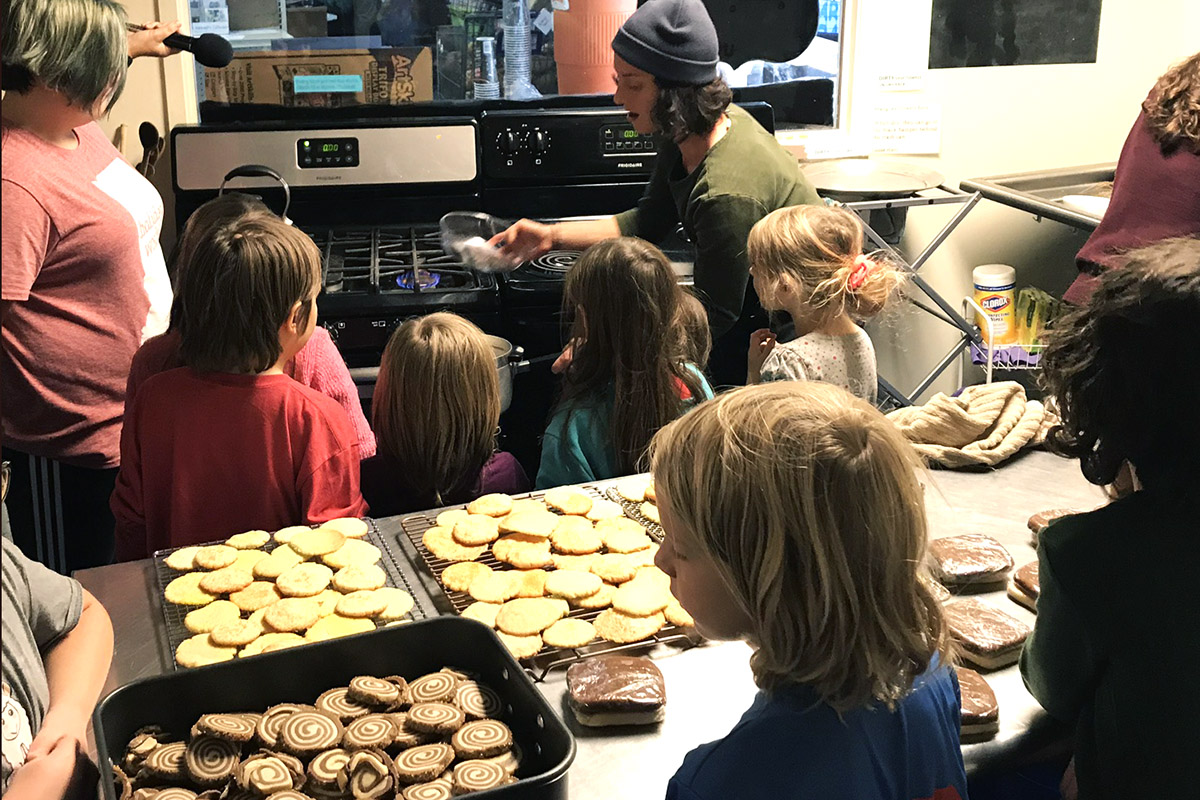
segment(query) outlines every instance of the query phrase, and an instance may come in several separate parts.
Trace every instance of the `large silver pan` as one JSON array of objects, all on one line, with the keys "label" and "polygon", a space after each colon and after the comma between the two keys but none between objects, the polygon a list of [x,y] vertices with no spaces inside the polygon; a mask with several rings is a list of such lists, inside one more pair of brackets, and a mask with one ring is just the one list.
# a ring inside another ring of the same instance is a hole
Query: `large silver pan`
[{"label": "large silver pan", "polygon": [[803,166],[802,171],[808,180],[821,195],[844,201],[884,199],[909,196],[923,190],[938,186],[945,180],[941,174],[918,164],[892,160],[847,158],[815,162]]}]

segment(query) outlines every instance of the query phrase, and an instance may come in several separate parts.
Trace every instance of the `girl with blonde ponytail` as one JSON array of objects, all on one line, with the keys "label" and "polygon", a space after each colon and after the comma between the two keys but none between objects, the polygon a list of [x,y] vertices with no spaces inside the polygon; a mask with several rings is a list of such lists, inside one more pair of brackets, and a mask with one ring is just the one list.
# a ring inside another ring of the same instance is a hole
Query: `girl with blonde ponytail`
[{"label": "girl with blonde ponytail", "polygon": [[818,206],[793,206],[774,211],[755,224],[749,235],[747,250],[755,290],[765,310],[788,311],[795,323],[797,339],[781,344],[768,328],[750,334],[747,383],[781,380],[817,380],[837,385],[864,399],[874,402],[877,382],[875,353],[869,336],[856,324],[881,312],[903,280],[903,274],[879,256],[862,253],[863,227],[857,215],[842,208]]}]

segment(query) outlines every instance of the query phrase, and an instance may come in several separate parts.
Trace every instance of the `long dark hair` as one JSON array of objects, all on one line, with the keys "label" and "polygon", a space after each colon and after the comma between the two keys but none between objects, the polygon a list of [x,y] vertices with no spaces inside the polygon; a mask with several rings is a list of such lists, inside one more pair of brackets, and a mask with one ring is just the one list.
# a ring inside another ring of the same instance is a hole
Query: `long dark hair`
[{"label": "long dark hair", "polygon": [[655,78],[659,93],[651,110],[651,118],[660,135],[675,142],[679,142],[691,135],[706,135],[711,132],[732,101],[732,92],[724,80],[718,77],[711,82],[700,86],[674,85]]},{"label": "long dark hair", "polygon": [[1168,468],[1182,478],[1191,480],[1200,468],[1200,425],[1196,424],[1194,404],[1200,393],[1200,371],[1186,365],[1186,355],[1181,356],[1181,339],[1200,317],[1200,239],[1170,239],[1126,254],[1124,262],[1105,272],[1088,305],[1057,321],[1054,334],[1042,358],[1042,384],[1057,402],[1061,423],[1050,431],[1047,445],[1063,455],[1080,458],[1083,475],[1097,485],[1112,484],[1123,462],[1129,461],[1144,479],[1145,473],[1163,474]]},{"label": "long dark hair", "polygon": [[656,247],[638,238],[625,237],[606,240],[590,247],[566,276],[564,288],[564,314],[572,318],[571,337],[575,344],[572,361],[564,376],[561,401],[573,413],[582,405],[612,392],[614,401],[609,437],[619,475],[636,471],[654,433],[682,412],[681,384],[697,399],[701,393],[701,381],[693,370],[686,368],[681,338],[674,331],[682,291],[675,280],[666,256]]}]

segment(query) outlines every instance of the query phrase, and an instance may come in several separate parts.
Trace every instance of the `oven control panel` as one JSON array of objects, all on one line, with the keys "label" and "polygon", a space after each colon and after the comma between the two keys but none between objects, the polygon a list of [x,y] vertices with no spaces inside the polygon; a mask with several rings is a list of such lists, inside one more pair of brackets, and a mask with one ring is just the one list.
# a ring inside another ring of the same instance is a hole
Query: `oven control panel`
[{"label": "oven control panel", "polygon": [[653,169],[657,157],[653,137],[639,135],[627,121],[623,110],[613,109],[550,109],[485,111],[481,116],[481,141],[485,177],[500,182],[510,181],[515,184],[603,177],[646,180]]},{"label": "oven control panel", "polygon": [[327,138],[306,138],[296,140],[297,164],[301,169],[339,167],[359,167],[359,140],[355,137]]}]

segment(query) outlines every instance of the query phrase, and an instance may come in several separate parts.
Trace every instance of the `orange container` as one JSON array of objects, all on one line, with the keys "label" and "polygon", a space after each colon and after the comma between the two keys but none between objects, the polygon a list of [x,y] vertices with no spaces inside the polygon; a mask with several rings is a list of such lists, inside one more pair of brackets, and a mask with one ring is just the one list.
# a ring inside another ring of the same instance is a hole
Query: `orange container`
[{"label": "orange container", "polygon": [[557,0],[554,4],[554,45],[559,94],[610,94],[616,91],[612,76],[613,55],[610,43],[620,27],[636,9],[638,0]]}]

